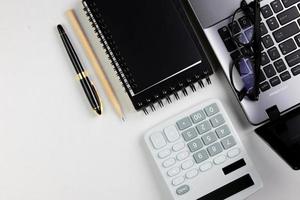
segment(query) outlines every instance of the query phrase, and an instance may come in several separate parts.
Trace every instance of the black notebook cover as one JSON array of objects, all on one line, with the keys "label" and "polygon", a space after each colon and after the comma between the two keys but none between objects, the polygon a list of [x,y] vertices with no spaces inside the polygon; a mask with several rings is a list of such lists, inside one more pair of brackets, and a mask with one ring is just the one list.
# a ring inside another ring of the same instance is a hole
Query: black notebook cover
[{"label": "black notebook cover", "polygon": [[136,110],[144,109],[156,103],[162,104],[162,99],[170,100],[169,96],[174,95],[178,97],[177,91],[182,91],[187,94],[185,88],[189,86],[194,90],[194,83],[198,82],[202,85],[201,79],[207,79],[213,73],[205,55],[180,1],[181,0],[132,0],[128,1],[98,0],[85,0],[83,3],[86,12],[91,21],[96,33],[107,52]]}]

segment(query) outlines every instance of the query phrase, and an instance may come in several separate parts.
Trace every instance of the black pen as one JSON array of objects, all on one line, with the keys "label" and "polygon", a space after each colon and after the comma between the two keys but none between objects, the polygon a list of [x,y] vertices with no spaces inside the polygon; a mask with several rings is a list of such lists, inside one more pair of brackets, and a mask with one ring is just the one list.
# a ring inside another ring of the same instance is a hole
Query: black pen
[{"label": "black pen", "polygon": [[93,109],[97,114],[101,115],[103,110],[101,101],[94,86],[90,80],[85,72],[83,67],[71,43],[62,25],[57,25],[57,28],[70,59],[76,71],[78,77],[85,93]]}]

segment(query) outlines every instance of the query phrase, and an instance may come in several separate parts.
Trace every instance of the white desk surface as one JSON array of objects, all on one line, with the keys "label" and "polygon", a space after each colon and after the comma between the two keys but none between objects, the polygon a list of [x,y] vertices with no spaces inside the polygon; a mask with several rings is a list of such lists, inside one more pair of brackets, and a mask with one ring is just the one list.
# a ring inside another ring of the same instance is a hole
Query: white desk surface
[{"label": "white desk surface", "polygon": [[[140,113],[127,112],[127,119],[125,123],[117,118],[110,105],[107,98],[103,97],[105,108],[105,114],[101,117],[97,117],[92,113],[79,85],[74,79],[74,72],[56,31],[56,24],[61,23],[66,24],[69,32],[71,31],[63,12],[79,3],[75,0],[54,0],[50,1],[30,0],[25,1],[13,0],[8,1],[0,0],[0,89],[1,93],[0,108],[0,200],[104,200],[108,199],[155,200],[165,199],[156,173],[143,145],[143,133],[152,126],[177,113],[208,98],[220,98],[224,104],[264,182],[264,188],[248,199],[255,200],[265,199],[280,200],[290,200],[299,199],[300,173],[293,170],[278,157],[253,131],[254,127],[249,125],[232,93],[228,87],[219,69],[214,77],[212,85],[147,117]],[[84,58],[80,47],[71,33],[71,37],[79,53]],[[102,95],[103,91],[90,68],[90,73]]]}]

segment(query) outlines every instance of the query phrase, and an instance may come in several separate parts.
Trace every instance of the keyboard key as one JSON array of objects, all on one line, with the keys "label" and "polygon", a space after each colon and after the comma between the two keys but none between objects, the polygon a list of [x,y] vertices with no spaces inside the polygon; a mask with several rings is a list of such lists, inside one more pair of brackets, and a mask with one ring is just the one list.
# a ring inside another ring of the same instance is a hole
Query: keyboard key
[{"label": "keyboard key", "polygon": [[275,17],[273,17],[271,18],[266,21],[268,26],[271,31],[276,29],[280,26],[279,25]]},{"label": "keyboard key", "polygon": [[269,63],[270,61],[270,60],[265,52],[263,52],[261,56],[261,65],[263,66]]},{"label": "keyboard key", "polygon": [[163,136],[160,132],[159,132],[152,134],[150,137],[150,139],[154,148],[156,149],[160,149],[166,145],[167,144]]},{"label": "keyboard key", "polygon": [[209,157],[208,152],[207,154],[206,150],[202,150],[198,152],[193,155],[194,158],[197,164],[198,164],[208,159]]},{"label": "keyboard key", "polygon": [[204,120],[206,117],[204,111],[200,110],[196,112],[191,115],[190,116],[193,122],[194,124],[195,122],[195,124],[200,122]]},{"label": "keyboard key", "polygon": [[300,46],[300,35],[296,35],[298,36],[294,36],[296,37],[294,38],[299,48]]},{"label": "keyboard key", "polygon": [[241,29],[238,24],[237,21],[233,21],[235,22],[229,24],[229,29],[232,33],[234,35],[240,32],[241,30]]},{"label": "keyboard key", "polygon": [[185,179],[184,177],[180,177],[173,179],[172,184],[175,186],[177,186],[183,183]]},{"label": "keyboard key", "polygon": [[183,162],[181,166],[183,170],[186,170],[190,168],[194,165],[194,161],[192,160],[188,160],[184,162]]},{"label": "keyboard key", "polygon": [[223,147],[225,150],[230,148],[236,145],[236,141],[234,140],[233,136],[230,136],[226,138],[221,141],[221,143]]},{"label": "keyboard key", "polygon": [[266,49],[274,45],[274,43],[270,35],[267,35],[263,37],[262,40],[263,44]]},{"label": "keyboard key", "polygon": [[279,45],[280,48],[282,53],[285,55],[291,52],[297,48],[295,42],[294,43],[293,39],[290,39],[284,42]]},{"label": "keyboard key", "polygon": [[269,65],[268,65],[265,67],[263,69],[267,77],[270,78],[276,75],[276,72],[274,68],[270,63]]},{"label": "keyboard key", "polygon": [[179,134],[175,126],[170,126],[166,128],[165,127],[164,132],[166,137],[168,141],[172,143],[173,142],[179,139]]},{"label": "keyboard key", "polygon": [[216,141],[217,139],[217,137],[214,132],[209,132],[211,133],[205,134],[206,135],[202,136],[202,140],[205,145],[208,145]]},{"label": "keyboard key", "polygon": [[280,77],[282,81],[286,81],[290,79],[291,77],[290,73],[287,71],[285,72],[281,74],[280,73]]},{"label": "keyboard key", "polygon": [[197,176],[198,174],[198,170],[196,169],[194,169],[186,173],[186,178],[191,179]]},{"label": "keyboard key", "polygon": [[171,158],[163,162],[163,164],[162,164],[164,168],[168,168],[174,165],[176,162],[174,158]]},{"label": "keyboard key", "polygon": [[299,63],[300,63],[300,49],[292,53],[285,57],[286,60],[289,66],[290,67],[291,67]]},{"label": "keyboard key", "polygon": [[167,173],[169,177],[172,177],[178,175],[180,172],[180,168],[179,167],[175,167],[171,169],[167,172]]},{"label": "keyboard key", "polygon": [[189,117],[186,117],[180,120],[176,123],[179,129],[179,130],[183,130],[188,128],[192,126],[192,123]]},{"label": "keyboard key", "polygon": [[293,75],[295,76],[300,74],[300,65],[297,66],[291,69]]},{"label": "keyboard key", "polygon": [[233,158],[239,155],[240,153],[240,149],[239,148],[235,148],[233,149],[229,151],[228,151],[227,155],[229,158]]},{"label": "keyboard key", "polygon": [[278,73],[279,73],[287,69],[287,68],[285,64],[282,59],[279,60],[274,62],[274,65]]},{"label": "keyboard key", "polygon": [[212,157],[222,152],[222,148],[220,144],[221,143],[216,143],[212,145],[207,148],[207,150],[210,156]]},{"label": "keyboard key", "polygon": [[191,152],[194,152],[202,148],[203,146],[203,145],[200,139],[198,138],[193,141],[189,143],[188,142],[188,146]]},{"label": "keyboard key", "polygon": [[207,132],[211,130],[212,129],[211,124],[207,121],[204,122],[196,126],[197,129],[199,134],[202,135],[202,134]]},{"label": "keyboard key", "polygon": [[207,162],[207,163],[202,164],[199,169],[200,169],[201,172],[204,172],[212,168],[212,166],[213,166],[211,162]]},{"label": "keyboard key", "polygon": [[173,151],[177,152],[181,150],[185,147],[185,143],[183,142],[178,142],[180,143],[175,143],[177,144],[173,145],[172,150],[173,148]]},{"label": "keyboard key", "polygon": [[296,7],[292,7],[288,9],[283,12],[281,12],[281,13],[277,15],[277,17],[281,25],[284,25],[299,17],[299,13],[297,8]]},{"label": "keyboard key", "polygon": [[266,80],[266,78],[262,70],[260,70],[259,77],[259,83],[260,83]]},{"label": "keyboard key", "polygon": [[253,53],[251,49],[247,47],[243,47],[241,50],[241,51],[243,55],[248,57],[252,55],[253,55]]},{"label": "keyboard key", "polygon": [[223,41],[227,50],[229,51],[227,52],[231,52],[237,49],[237,45],[235,43],[232,38],[226,38],[228,39],[224,39]]},{"label": "keyboard key", "polygon": [[261,8],[261,12],[264,18],[267,18],[273,15],[273,13],[269,5],[266,5]]},{"label": "keyboard key", "polygon": [[244,16],[245,17],[240,17],[242,18],[238,19],[239,23],[243,30],[244,29],[245,29],[251,26],[252,25],[250,19],[248,17]]},{"label": "keyboard key", "polygon": [[231,37],[231,35],[228,28],[225,26],[223,27],[222,28],[218,30],[218,32],[220,36],[223,40]]},{"label": "keyboard key", "polygon": [[260,25],[261,36],[262,36],[268,33],[268,31],[266,27],[262,22]]},{"label": "keyboard key", "polygon": [[220,114],[216,116],[215,116],[210,119],[210,121],[213,127],[215,128],[225,123],[225,121],[222,115]]},{"label": "keyboard key", "polygon": [[205,112],[207,115],[209,117],[219,112],[219,109],[216,103],[213,104],[204,108]]},{"label": "keyboard key", "polygon": [[240,58],[241,54],[237,49],[236,52],[235,50],[232,54],[231,52],[231,57],[233,61],[239,58]]},{"label": "keyboard key", "polygon": [[224,125],[220,127],[221,128],[216,129],[216,132],[219,138],[222,138],[230,134],[231,133],[230,130],[227,125]]},{"label": "keyboard key", "polygon": [[278,43],[294,35],[299,32],[299,28],[296,22],[293,22],[279,29],[274,32],[273,33],[275,39]]},{"label": "keyboard key", "polygon": [[219,165],[225,162],[226,160],[226,156],[225,155],[221,155],[217,157],[216,157],[213,162],[217,165]]},{"label": "keyboard key", "polygon": [[180,153],[176,156],[177,160],[181,161],[184,160],[189,157],[189,152],[188,151],[184,151]]},{"label": "keyboard key", "polygon": [[268,50],[268,54],[271,59],[271,60],[275,60],[279,58],[280,56],[280,55],[276,47],[274,47]]},{"label": "keyboard key", "polygon": [[184,186],[179,186],[181,187],[177,188],[176,193],[177,195],[181,195],[180,196],[185,194],[190,191],[190,187],[187,185],[182,185]]},{"label": "keyboard key", "polygon": [[274,87],[280,84],[281,82],[279,78],[280,77],[275,76],[277,77],[275,77],[271,79],[270,78],[270,83],[272,87]]},{"label": "keyboard key", "polygon": [[283,11],[283,7],[280,1],[281,0],[276,0],[272,2],[271,1],[271,6],[274,12],[277,13],[281,11],[282,9]]},{"label": "keyboard key", "polygon": [[161,159],[163,159],[167,157],[171,154],[171,150],[167,149],[166,149],[162,150],[162,151],[158,153],[158,157]]},{"label": "keyboard key", "polygon": [[261,91],[264,92],[270,89],[271,88],[268,82],[264,82],[262,83],[261,83],[259,87],[260,87]]},{"label": "keyboard key", "polygon": [[185,141],[187,141],[187,142],[193,139],[198,135],[195,129],[196,128],[191,128],[187,130],[182,133],[182,135]]},{"label": "keyboard key", "polygon": [[288,7],[300,1],[298,0],[282,0],[282,4],[283,3],[285,7]]}]

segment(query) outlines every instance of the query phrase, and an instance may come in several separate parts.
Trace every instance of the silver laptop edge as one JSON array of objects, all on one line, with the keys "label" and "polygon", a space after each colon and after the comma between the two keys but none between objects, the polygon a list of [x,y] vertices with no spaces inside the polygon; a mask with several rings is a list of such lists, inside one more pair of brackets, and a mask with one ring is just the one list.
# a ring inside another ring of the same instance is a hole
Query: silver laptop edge
[{"label": "silver laptop edge", "polygon": [[[230,22],[229,18],[235,10],[239,7],[241,0],[189,0],[190,4],[208,39],[208,40],[222,67],[228,80],[229,80],[229,67],[232,61],[231,57],[219,35],[218,30],[223,27],[228,25]],[[297,90],[300,84],[299,77],[294,77],[289,80],[265,92],[261,93],[259,101],[255,102],[245,99],[240,103],[248,119],[252,124],[257,125],[267,121],[269,118],[266,112],[267,109],[275,105],[281,113],[286,111],[298,105],[300,101],[300,92]],[[263,0],[260,5],[263,6],[274,0]],[[282,59],[284,57],[279,50]],[[285,65],[288,66],[284,58]]]}]

